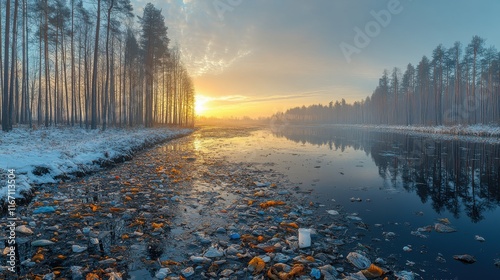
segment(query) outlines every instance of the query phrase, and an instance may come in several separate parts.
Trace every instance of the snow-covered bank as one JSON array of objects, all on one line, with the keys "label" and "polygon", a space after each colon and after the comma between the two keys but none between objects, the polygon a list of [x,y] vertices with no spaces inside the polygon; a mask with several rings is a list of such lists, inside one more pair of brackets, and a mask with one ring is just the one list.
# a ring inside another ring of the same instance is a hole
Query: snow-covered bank
[{"label": "snow-covered bank", "polygon": [[444,138],[452,138],[456,136],[464,136],[464,140],[474,140],[467,137],[490,137],[490,141],[486,140],[486,142],[497,142],[500,137],[500,126],[486,125],[473,125],[467,126],[463,125],[447,126],[414,126],[392,125],[359,125],[355,124],[349,125],[336,125],[335,123],[334,127],[356,128],[386,132],[397,132],[419,134],[432,134],[444,136]]},{"label": "snow-covered bank", "polygon": [[57,182],[61,178],[65,178],[94,171],[110,163],[121,161],[131,157],[137,150],[171,139],[188,134],[193,131],[189,129],[161,128],[110,129],[103,132],[99,130],[88,130],[77,128],[42,128],[35,130],[24,128],[17,128],[8,133],[0,132],[0,176],[1,184],[0,201],[4,200],[7,193],[7,180],[8,170],[13,169],[16,177],[16,196],[21,197],[22,192],[29,190],[32,185]]}]

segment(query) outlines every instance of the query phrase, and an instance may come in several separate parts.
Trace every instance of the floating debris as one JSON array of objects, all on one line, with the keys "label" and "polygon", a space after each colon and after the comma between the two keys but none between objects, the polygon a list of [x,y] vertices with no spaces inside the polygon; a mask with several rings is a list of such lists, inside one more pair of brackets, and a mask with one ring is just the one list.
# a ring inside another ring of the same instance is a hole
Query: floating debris
[{"label": "floating debris", "polygon": [[408,245],[403,247],[403,251],[407,252],[411,252],[412,250],[411,245]]},{"label": "floating debris", "polygon": [[311,246],[311,231],[310,229],[300,228],[299,227],[298,232],[299,248],[307,248]]},{"label": "floating debris", "polygon": [[471,264],[476,262],[476,260],[473,256],[466,254],[462,254],[464,255],[454,255],[453,257],[454,259],[462,262],[467,264]]},{"label": "floating debris", "polygon": [[485,242],[485,238],[482,237],[478,235],[475,235],[475,240],[481,242]]},{"label": "floating debris", "polygon": [[327,210],[326,212],[331,215],[339,215],[339,212],[335,210]]},{"label": "floating debris", "polygon": [[441,233],[447,233],[456,232],[457,230],[451,227],[444,224],[438,223],[436,223],[434,227],[435,231]]},{"label": "floating debris", "polygon": [[371,261],[366,257],[356,252],[350,252],[346,257],[349,262],[357,268],[360,269],[366,269],[371,265]]},{"label": "floating debris", "polygon": [[394,275],[395,275],[397,280],[414,280],[415,278],[415,273],[414,273],[410,271],[398,271],[400,272],[395,272]]},{"label": "floating debris", "polygon": [[380,277],[387,273],[388,271],[377,266],[373,264],[371,264],[368,268],[361,271],[362,274],[367,278],[375,278]]}]

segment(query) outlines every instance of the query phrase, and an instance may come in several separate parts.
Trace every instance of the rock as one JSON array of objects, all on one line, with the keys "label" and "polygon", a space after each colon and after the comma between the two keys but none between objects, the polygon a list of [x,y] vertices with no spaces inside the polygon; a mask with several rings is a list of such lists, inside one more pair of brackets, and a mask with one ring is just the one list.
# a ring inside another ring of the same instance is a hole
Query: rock
[{"label": "rock", "polygon": [[109,278],[108,280],[122,280],[122,277],[120,273],[114,272],[112,272],[108,274]]},{"label": "rock", "polygon": [[97,238],[90,238],[90,243],[94,245],[100,244],[99,243],[99,239]]},{"label": "rock", "polygon": [[102,265],[105,264],[111,264],[116,263],[117,260],[113,258],[107,258],[109,259],[102,260],[98,262],[98,263]]},{"label": "rock", "polygon": [[181,272],[183,276],[187,278],[193,275],[194,273],[194,268],[192,267],[188,267],[185,269],[181,271],[183,272]]},{"label": "rock", "polygon": [[218,249],[214,247],[211,247],[205,252],[204,257],[209,258],[215,258],[222,257],[224,254],[222,250],[218,250]]},{"label": "rock", "polygon": [[234,271],[230,269],[226,269],[222,271],[219,275],[225,277],[229,277],[232,273],[233,275]]},{"label": "rock", "polygon": [[84,246],[76,245],[72,245],[72,251],[76,253],[80,253],[88,249],[86,248],[88,247]]},{"label": "rock", "polygon": [[166,278],[167,275],[171,273],[171,272],[169,268],[160,268],[156,274],[155,275],[156,278],[158,279],[162,279]]},{"label": "rock", "polygon": [[356,252],[351,252],[346,256],[347,260],[357,268],[360,269],[366,269],[370,266],[371,262],[368,258]]},{"label": "rock", "polygon": [[89,227],[85,227],[82,229],[82,233],[85,234],[89,234],[91,230],[91,228]]},{"label": "rock", "polygon": [[211,260],[209,258],[197,256],[191,256],[190,259],[193,263],[204,263],[211,262]]},{"label": "rock", "polygon": [[33,211],[33,214],[48,213],[52,213],[56,211],[56,209],[54,207],[50,206],[43,206],[38,208]]},{"label": "rock", "polygon": [[20,225],[15,228],[15,231],[18,232],[29,235],[33,234],[33,231],[31,229],[24,225]]},{"label": "rock", "polygon": [[226,233],[226,229],[222,227],[218,227],[220,228],[217,228],[216,232],[220,234],[225,234]]},{"label": "rock", "polygon": [[281,253],[277,253],[275,257],[273,259],[274,262],[279,263],[284,263],[288,262],[291,258],[288,256]]},{"label": "rock", "polygon": [[54,273],[51,273],[44,275],[45,276],[41,279],[46,280],[51,280],[55,279],[56,275]]},{"label": "rock", "polygon": [[229,236],[230,239],[235,240],[240,239],[240,234],[238,233],[231,233]]},{"label": "rock", "polygon": [[50,226],[45,229],[47,230],[54,231],[58,231],[59,230],[59,226],[57,225],[53,225],[55,226]]},{"label": "rock", "polygon": [[466,254],[462,254],[464,255],[455,255],[452,257],[456,260],[460,261],[464,263],[471,264],[477,261],[476,260],[473,256]]},{"label": "rock", "polygon": [[31,242],[31,245],[35,247],[39,247],[48,246],[55,244],[55,243],[49,240],[43,239],[39,239],[41,240],[38,240]]},{"label": "rock", "polygon": [[72,275],[72,279],[79,280],[79,279],[83,279],[83,276],[82,271],[83,267],[79,266],[71,266],[70,271],[71,269]]},{"label": "rock", "polygon": [[240,246],[238,245],[232,245],[228,247],[225,252],[227,256],[228,255],[235,255],[240,252],[238,247]]}]

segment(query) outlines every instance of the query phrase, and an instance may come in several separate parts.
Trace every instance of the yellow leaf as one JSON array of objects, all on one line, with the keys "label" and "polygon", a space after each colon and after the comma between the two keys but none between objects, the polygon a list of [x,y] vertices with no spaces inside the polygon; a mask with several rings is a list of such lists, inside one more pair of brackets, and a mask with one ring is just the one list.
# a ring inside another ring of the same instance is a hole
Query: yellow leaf
[{"label": "yellow leaf", "polygon": [[40,253],[36,254],[30,259],[34,262],[38,262],[37,263],[44,260],[44,255]]},{"label": "yellow leaf", "polygon": [[255,274],[257,274],[261,272],[265,267],[265,263],[262,259],[258,257],[254,257],[249,263],[249,269]]},{"label": "yellow leaf", "polygon": [[157,223],[153,222],[152,225],[153,228],[155,229],[162,228],[164,225],[164,223]]},{"label": "yellow leaf", "polygon": [[282,205],[285,205],[286,203],[282,201],[275,201],[271,200],[266,202],[260,203],[260,207],[265,209],[271,207]]}]

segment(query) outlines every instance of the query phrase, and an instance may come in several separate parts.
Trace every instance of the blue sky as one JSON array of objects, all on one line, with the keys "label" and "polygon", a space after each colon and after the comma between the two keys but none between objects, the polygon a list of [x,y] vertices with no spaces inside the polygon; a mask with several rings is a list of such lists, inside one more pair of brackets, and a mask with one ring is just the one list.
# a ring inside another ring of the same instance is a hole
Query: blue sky
[{"label": "blue sky", "polygon": [[[500,49],[500,1],[489,0],[479,1],[451,0],[434,1],[414,0],[331,0],[311,1],[279,0],[159,0],[154,1],[132,0],[137,14],[142,14],[142,8],[148,1],[163,9],[173,46],[178,44],[182,52],[183,59],[194,80],[200,102],[205,103],[205,115],[264,116],[298,105],[324,103],[343,98],[350,101],[363,99],[372,93],[383,70],[397,67],[404,69],[408,63],[417,64],[423,55],[430,56],[434,48],[440,44],[450,48],[455,41],[459,41],[466,47],[473,35],[478,35],[486,39],[486,46],[494,45]],[[347,60],[340,46],[343,43],[355,46],[356,27],[366,33],[366,28],[371,28],[370,42],[364,45]],[[375,20],[373,13],[391,15],[390,21],[385,18],[383,26]]]}]

